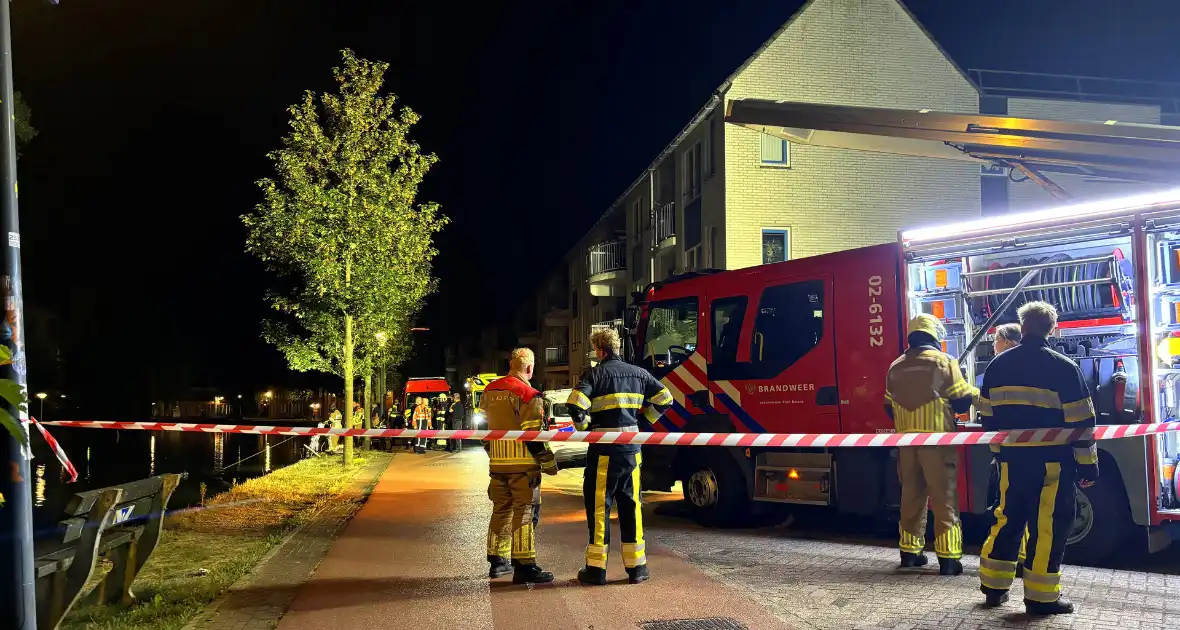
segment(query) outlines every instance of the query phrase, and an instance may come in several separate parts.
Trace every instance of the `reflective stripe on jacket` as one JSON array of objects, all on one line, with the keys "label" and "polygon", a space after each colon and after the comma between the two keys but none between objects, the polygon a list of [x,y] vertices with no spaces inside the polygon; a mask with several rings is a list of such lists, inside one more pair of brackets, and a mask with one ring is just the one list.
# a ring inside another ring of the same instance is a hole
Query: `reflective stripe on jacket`
[{"label": "reflective stripe on jacket", "polygon": [[[671,405],[673,398],[669,391],[647,371],[642,368],[626,363],[614,356],[610,356],[589,371],[571,392],[567,400],[576,422],[588,412],[590,417],[589,431],[624,431],[647,430]],[[594,445],[600,451],[624,453],[633,453],[639,450],[639,445]]]},{"label": "reflective stripe on jacket", "polygon": [[[511,375],[492,382],[486,387],[479,403],[486,415],[488,430],[513,430],[542,431],[543,399],[540,393],[520,378]],[[541,471],[541,462],[553,459],[548,443],[493,440],[484,443],[489,456],[490,471],[496,473],[526,472]]]},{"label": "reflective stripe on jacket", "polygon": [[974,398],[978,391],[964,380],[959,364],[947,354],[928,346],[915,346],[910,348],[891,365],[887,373],[886,392],[886,404],[891,407],[896,431],[900,433],[917,432],[947,432],[955,430],[952,402]]}]

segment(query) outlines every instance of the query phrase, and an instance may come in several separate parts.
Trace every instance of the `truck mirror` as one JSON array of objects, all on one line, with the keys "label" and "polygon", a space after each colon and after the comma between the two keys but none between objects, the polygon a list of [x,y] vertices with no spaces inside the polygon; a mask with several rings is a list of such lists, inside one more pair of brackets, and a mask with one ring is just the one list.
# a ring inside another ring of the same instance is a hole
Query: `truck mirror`
[{"label": "truck mirror", "polygon": [[638,307],[634,306],[628,306],[625,313],[625,317],[624,326],[629,330],[634,330],[638,328],[640,317],[640,311]]}]

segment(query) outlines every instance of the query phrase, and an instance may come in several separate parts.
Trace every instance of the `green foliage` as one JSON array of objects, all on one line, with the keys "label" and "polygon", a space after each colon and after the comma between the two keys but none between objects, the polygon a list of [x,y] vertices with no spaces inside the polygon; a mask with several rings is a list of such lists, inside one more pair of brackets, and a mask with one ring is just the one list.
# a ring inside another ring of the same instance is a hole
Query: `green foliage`
[{"label": "green foliage", "polygon": [[[408,350],[411,324],[427,296],[437,288],[430,263],[437,253],[432,238],[448,223],[435,203],[415,203],[420,183],[437,158],[409,139],[409,130],[420,118],[410,108],[396,108],[396,96],[382,93],[386,63],[364,60],[345,49],[342,66],[333,70],[339,91],[318,96],[308,91],[301,102],[289,108],[291,130],[282,140],[282,148],[270,153],[276,176],[258,181],[265,199],[242,218],[249,231],[246,248],[280,279],[281,287],[267,296],[277,315],[264,323],[263,336],[284,354],[292,370],[329,372],[345,378],[346,400],[351,401],[354,376],[370,372],[381,354],[396,359]],[[351,421],[351,404],[345,404],[346,421]]]},{"label": "green foliage", "polygon": [[[27,412],[27,397],[25,392],[16,382],[9,379],[0,379],[0,399],[15,408]],[[6,405],[0,405],[0,422],[7,431],[11,435],[21,444],[27,446],[28,442],[28,437],[19,420],[12,415]],[[0,345],[0,365],[6,365],[11,362],[12,358],[11,352],[7,346]]]},{"label": "green foliage", "polygon": [[18,90],[14,95],[15,127],[15,134],[18,151],[22,149],[38,135],[38,131],[31,125],[31,109]]}]

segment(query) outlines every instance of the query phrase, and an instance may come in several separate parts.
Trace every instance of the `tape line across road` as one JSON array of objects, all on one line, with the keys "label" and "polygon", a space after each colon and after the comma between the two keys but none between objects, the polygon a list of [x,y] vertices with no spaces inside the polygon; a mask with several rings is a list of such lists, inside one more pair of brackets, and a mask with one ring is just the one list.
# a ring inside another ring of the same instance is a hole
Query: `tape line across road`
[{"label": "tape line across road", "polygon": [[1111,425],[1085,429],[1045,429],[981,432],[846,434],[646,432],[633,433],[601,432],[470,430],[356,429],[281,426],[160,422],[76,421],[53,421],[42,424],[66,427],[133,430],[316,436],[325,435],[380,438],[420,438],[523,441],[528,442],[569,442],[693,446],[782,447],[817,448],[936,446],[1018,443],[1055,444],[1084,439],[1104,440],[1134,437],[1180,430],[1180,422],[1127,425]]}]

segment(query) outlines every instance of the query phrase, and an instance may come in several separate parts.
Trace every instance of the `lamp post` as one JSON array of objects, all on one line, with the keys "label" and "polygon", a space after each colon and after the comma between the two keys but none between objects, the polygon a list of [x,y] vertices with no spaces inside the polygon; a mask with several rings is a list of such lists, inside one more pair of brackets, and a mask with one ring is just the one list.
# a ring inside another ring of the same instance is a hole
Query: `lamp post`
[{"label": "lamp post", "polygon": [[40,401],[40,413],[39,411],[40,420],[45,421],[44,410],[44,402],[48,395],[43,392],[35,394]]}]

